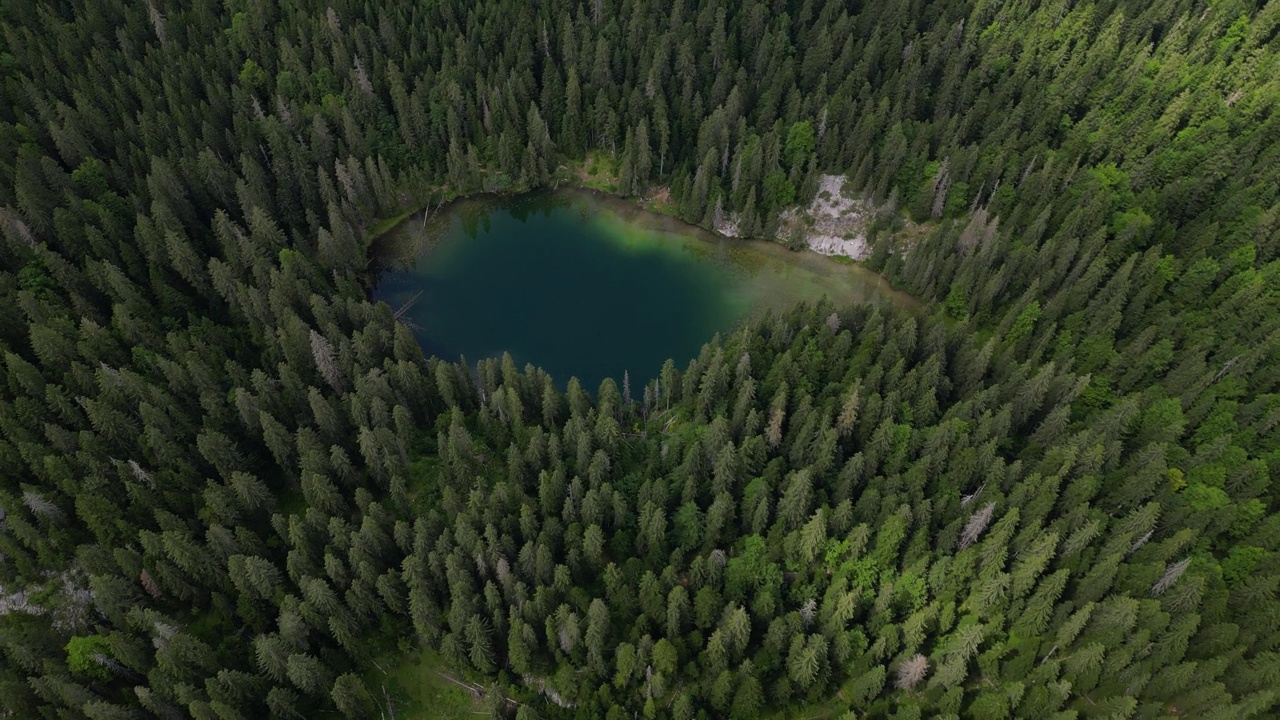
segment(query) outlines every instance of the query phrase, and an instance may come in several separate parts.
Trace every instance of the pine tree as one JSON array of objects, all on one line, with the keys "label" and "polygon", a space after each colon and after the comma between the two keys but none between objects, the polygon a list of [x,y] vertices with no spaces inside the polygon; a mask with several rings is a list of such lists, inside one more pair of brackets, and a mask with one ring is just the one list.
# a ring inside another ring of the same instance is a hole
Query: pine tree
[{"label": "pine tree", "polygon": [[[371,715],[367,646],[413,634],[453,665],[517,671],[522,715],[559,698],[587,714],[749,717],[793,710],[844,687],[875,714],[914,716],[1135,715],[1173,707],[1185,715],[1251,717],[1274,711],[1274,552],[1276,196],[1271,75],[1274,8],[1152,6],[1137,16],[1118,8],[920,6],[809,4],[652,5],[534,5],[337,6],[318,14],[263,3],[216,14],[106,2],[74,14],[16,2],[0,21],[0,296],[13,311],[0,314],[0,552],[7,560],[0,596],[0,713],[20,717],[198,717]],[[504,360],[455,364],[424,356],[407,327],[372,297],[374,229],[424,200],[564,182],[586,153],[625,171],[619,194],[665,186],[680,216],[705,225],[735,214],[742,235],[778,236],[779,213],[814,201],[820,175],[846,172],[871,249],[867,264],[920,300],[919,311],[812,305],[745,320],[681,371],[668,360],[633,413],[629,374],[592,397],[575,381],[562,394],[546,373]],[[511,713],[505,688],[486,692],[494,712]]]},{"label": "pine tree", "polygon": [[334,703],[343,716],[349,718],[369,718],[375,716],[375,704],[364,683],[354,674],[348,673],[340,676],[335,680],[331,693]]}]

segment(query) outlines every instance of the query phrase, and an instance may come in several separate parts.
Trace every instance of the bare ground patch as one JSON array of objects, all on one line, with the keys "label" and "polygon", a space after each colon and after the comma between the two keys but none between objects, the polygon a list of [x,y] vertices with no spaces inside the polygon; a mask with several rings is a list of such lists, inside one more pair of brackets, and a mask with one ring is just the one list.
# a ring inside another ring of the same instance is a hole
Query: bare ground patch
[{"label": "bare ground patch", "polygon": [[874,209],[862,199],[845,194],[845,177],[840,175],[825,175],[820,178],[818,190],[809,207],[789,210],[782,212],[779,233],[781,237],[799,237],[813,251],[826,255],[838,255],[862,261],[870,252],[867,240],[867,226]]}]

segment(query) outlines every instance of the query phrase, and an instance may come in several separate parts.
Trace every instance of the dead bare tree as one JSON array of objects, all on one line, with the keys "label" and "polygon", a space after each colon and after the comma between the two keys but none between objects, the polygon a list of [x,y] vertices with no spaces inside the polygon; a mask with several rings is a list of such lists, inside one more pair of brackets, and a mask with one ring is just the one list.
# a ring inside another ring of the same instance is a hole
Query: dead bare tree
[{"label": "dead bare tree", "polygon": [[1188,567],[1190,562],[1190,558],[1185,558],[1167,567],[1162,577],[1155,582],[1150,591],[1150,595],[1154,597],[1162,594],[1172,586],[1173,586]]},{"label": "dead bare tree", "polygon": [[995,502],[989,502],[971,516],[962,533],[960,540],[960,549],[965,549],[977,541],[987,527],[994,513]]},{"label": "dead bare tree", "polygon": [[331,345],[327,339],[313,328],[310,332],[310,341],[313,358],[321,375],[335,391],[344,392],[345,390],[340,371]]},{"label": "dead bare tree", "polygon": [[899,664],[896,670],[895,686],[901,690],[910,690],[918,684],[927,674],[929,667],[928,659],[923,654],[916,654],[915,656]]}]

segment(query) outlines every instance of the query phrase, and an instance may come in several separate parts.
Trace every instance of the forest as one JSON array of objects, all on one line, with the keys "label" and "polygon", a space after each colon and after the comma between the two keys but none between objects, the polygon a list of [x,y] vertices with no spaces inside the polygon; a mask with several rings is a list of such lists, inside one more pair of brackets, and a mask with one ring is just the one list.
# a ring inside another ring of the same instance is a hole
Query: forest
[{"label": "forest", "polygon": [[[494,718],[1266,718],[1280,709],[1280,0],[892,0],[497,0],[376,3],[357,0],[34,0],[0,4],[0,718],[93,719],[410,718],[381,681],[377,660],[423,649],[483,689],[483,709]],[[623,376],[590,388],[505,358],[427,358],[390,306],[370,302],[369,240],[378,225],[438,198],[544,187],[591,153],[617,162],[619,196],[669,190],[674,213],[696,225],[731,211],[747,236],[774,237],[780,211],[812,199],[820,174],[840,174],[877,209],[868,265],[926,303],[920,312],[816,303],[753,319],[650,378]]]}]

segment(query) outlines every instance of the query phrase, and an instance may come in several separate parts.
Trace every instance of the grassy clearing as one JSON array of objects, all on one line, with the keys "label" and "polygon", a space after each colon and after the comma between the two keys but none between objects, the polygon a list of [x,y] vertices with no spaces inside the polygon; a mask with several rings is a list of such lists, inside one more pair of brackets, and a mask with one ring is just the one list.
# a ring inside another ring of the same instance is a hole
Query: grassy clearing
[{"label": "grassy clearing", "polygon": [[367,237],[370,242],[393,228],[407,218],[419,211],[422,208],[410,208],[394,216],[378,221],[371,226],[367,233]]},{"label": "grassy clearing", "polygon": [[444,676],[463,679],[459,673],[448,668],[439,654],[433,651],[392,653],[378,659],[368,678],[368,687],[383,708],[389,698],[394,705],[396,720],[472,720],[489,714],[484,700],[474,697],[470,691]]},{"label": "grassy clearing", "polygon": [[644,208],[649,212],[665,215],[672,217],[678,217],[677,208],[672,204],[668,203],[650,202]]},{"label": "grassy clearing", "polygon": [[859,717],[849,709],[849,703],[837,697],[825,701],[786,709],[764,716],[764,720],[843,720]]},{"label": "grassy clearing", "polygon": [[618,192],[618,159],[600,151],[591,151],[581,163],[572,167],[574,173],[582,186],[614,194]]}]

